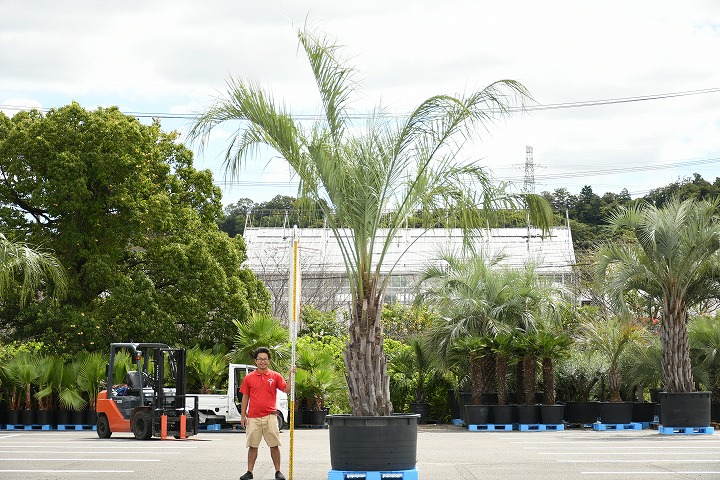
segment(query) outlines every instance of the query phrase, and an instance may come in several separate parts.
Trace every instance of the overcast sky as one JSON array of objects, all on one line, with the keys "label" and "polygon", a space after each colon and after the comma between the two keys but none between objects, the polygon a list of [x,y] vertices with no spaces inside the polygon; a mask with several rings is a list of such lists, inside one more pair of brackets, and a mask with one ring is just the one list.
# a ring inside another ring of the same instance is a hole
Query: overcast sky
[{"label": "overcast sky", "polygon": [[[363,94],[351,106],[362,114],[382,102],[387,111],[402,114],[430,95],[467,92],[506,77],[524,83],[540,107],[497,124],[464,152],[468,158],[482,161],[498,179],[513,180],[522,187],[527,146],[532,146],[536,192],[564,187],[576,195],[584,185],[591,185],[595,193],[629,191],[634,197],[696,172],[711,182],[720,174],[720,2],[713,0],[670,1],[666,0],[555,0],[547,3],[535,0],[293,1],[220,1],[172,0],[109,2],[66,0],[0,1],[0,110],[11,116],[20,108],[53,108],[77,101],[86,108],[117,105],[123,112],[182,117],[161,119],[164,129],[186,132],[191,114],[200,111],[223,89],[228,76],[257,79],[297,114],[316,114],[319,103],[309,67],[299,51],[294,29],[309,21],[336,38],[360,73]],[[297,193],[283,162],[264,155],[249,164],[237,179],[226,179],[219,159],[230,129],[218,132],[204,153],[193,146],[196,167],[213,169],[225,205],[246,197],[258,202]],[[548,105],[626,99],[639,100],[561,109],[545,109]]]}]

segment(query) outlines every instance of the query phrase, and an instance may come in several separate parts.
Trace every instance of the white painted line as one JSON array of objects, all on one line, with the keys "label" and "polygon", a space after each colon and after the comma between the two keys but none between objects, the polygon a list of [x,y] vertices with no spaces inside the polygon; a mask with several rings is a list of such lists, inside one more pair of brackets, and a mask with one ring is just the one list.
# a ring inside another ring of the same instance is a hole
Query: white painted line
[{"label": "white painted line", "polygon": [[[118,454],[134,454],[139,455],[143,453],[136,450],[114,450],[110,452],[84,451],[50,450],[31,449],[33,454],[40,454],[44,453],[53,454],[69,454],[73,455],[84,454],[92,455],[97,454],[105,454],[109,453]],[[28,450],[9,450],[0,448],[0,453],[28,453]],[[153,451],[146,454],[159,455],[177,454],[180,452],[171,452],[173,451],[165,452]]]},{"label": "white painted line", "polygon": [[[16,442],[14,443],[4,443],[0,444],[0,447],[5,448],[11,447],[20,448],[39,446],[46,446],[61,445],[67,448],[80,448],[85,449],[90,446],[94,449],[98,450],[100,449],[113,450],[118,448],[125,449],[131,448],[131,446],[127,444],[107,445],[87,444],[89,443],[80,444],[73,442],[55,442],[51,443],[41,442],[32,442],[22,443]],[[136,452],[146,450],[164,450],[171,451],[185,449],[196,449],[199,448],[190,446],[186,447],[163,447],[159,446],[155,447],[149,446],[142,446],[144,447],[135,449]]]},{"label": "white painted line", "polygon": [[709,463],[719,463],[720,459],[646,459],[639,460],[608,459],[596,460],[558,460],[557,463],[629,463],[659,463],[663,462],[686,463],[708,462]]},{"label": "white painted line", "polygon": [[583,471],[582,474],[593,475],[629,475],[650,474],[655,475],[668,474],[672,475],[685,474],[704,474],[715,475],[720,474],[720,471]]},{"label": "white painted line", "polygon": [[0,470],[0,473],[62,473],[133,473],[136,471],[130,470],[51,470],[26,469],[22,470]]},{"label": "white painted line", "polygon": [[131,462],[159,462],[161,459],[129,459],[107,458],[0,458],[0,462],[7,461],[35,461],[39,462],[46,461],[89,461],[93,462],[100,461],[107,461],[124,462],[122,463]]},{"label": "white painted line", "polygon": [[[606,455],[641,455],[645,452],[596,452],[590,451],[588,452],[537,452],[538,455],[585,455],[589,456]],[[707,452],[682,452],[682,455],[707,455]]]}]

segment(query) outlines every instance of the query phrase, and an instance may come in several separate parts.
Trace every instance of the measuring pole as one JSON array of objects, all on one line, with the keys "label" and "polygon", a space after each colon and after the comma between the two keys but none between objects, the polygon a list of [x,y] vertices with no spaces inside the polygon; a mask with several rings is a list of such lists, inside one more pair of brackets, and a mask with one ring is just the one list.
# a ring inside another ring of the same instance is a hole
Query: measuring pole
[{"label": "measuring pole", "polygon": [[290,432],[289,455],[289,480],[293,480],[294,442],[295,406],[295,379],[296,347],[297,333],[300,314],[301,283],[298,228],[294,225],[292,239],[292,245],[290,251],[289,304],[289,320],[291,343],[291,350],[290,381],[291,388],[289,400],[289,424]]}]

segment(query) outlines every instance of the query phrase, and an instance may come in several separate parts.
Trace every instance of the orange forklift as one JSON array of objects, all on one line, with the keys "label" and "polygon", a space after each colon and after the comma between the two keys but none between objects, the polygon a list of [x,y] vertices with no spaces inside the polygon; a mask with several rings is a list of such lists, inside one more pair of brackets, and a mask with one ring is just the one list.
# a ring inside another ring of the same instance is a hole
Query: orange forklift
[{"label": "orange forklift", "polygon": [[[96,408],[98,416],[97,425],[97,433],[100,438],[108,438],[115,432],[132,432],[137,439],[147,440],[153,437],[162,437],[170,436],[181,438],[197,434],[199,419],[197,404],[197,398],[186,394],[186,349],[174,349],[162,343],[112,343],[110,347],[110,359],[106,367],[107,379],[107,388],[98,394]],[[125,358],[125,354],[129,354],[134,370],[128,370],[122,383],[115,384],[115,367],[116,359],[120,354]],[[187,399],[191,400],[192,410],[187,407]]]}]

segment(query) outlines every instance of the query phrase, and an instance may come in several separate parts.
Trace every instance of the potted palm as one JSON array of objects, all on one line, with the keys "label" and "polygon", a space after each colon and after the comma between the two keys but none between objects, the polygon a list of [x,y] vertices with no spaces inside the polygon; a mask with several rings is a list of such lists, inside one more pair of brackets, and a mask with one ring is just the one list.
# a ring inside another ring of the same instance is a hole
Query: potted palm
[{"label": "potted palm", "polygon": [[717,298],[720,293],[720,271],[717,267],[720,255],[720,199],[703,200],[671,198],[664,206],[657,206],[642,202],[628,207],[621,207],[611,214],[609,221],[611,229],[630,231],[633,242],[605,244],[597,250],[597,271],[599,280],[607,284],[610,293],[618,305],[623,306],[625,293],[638,290],[662,306],[660,329],[662,349],[662,367],[665,392],[660,393],[662,424],[666,427],[704,427],[710,424],[711,392],[695,392],[689,347],[687,326],[689,309],[710,298]]},{"label": "potted palm", "polygon": [[106,369],[107,361],[105,356],[99,353],[95,352],[86,354],[81,360],[81,364],[79,369],[77,382],[81,390],[87,398],[87,411],[86,409],[84,424],[93,425],[97,423],[96,402],[99,393],[103,388],[107,377]]},{"label": "potted palm", "polygon": [[[429,98],[399,122],[379,115],[368,118],[366,131],[359,131],[349,109],[350,96],[357,86],[354,80],[354,70],[346,65],[339,48],[332,40],[304,28],[298,32],[300,43],[310,63],[322,101],[323,118],[309,128],[274,102],[270,94],[255,83],[231,79],[228,83],[228,93],[197,118],[190,136],[206,140],[217,125],[230,120],[241,120],[237,136],[227,151],[226,164],[233,174],[260,145],[269,147],[286,160],[299,179],[301,196],[313,200],[322,211],[343,256],[350,289],[349,339],[344,354],[352,418],[340,417],[330,420],[331,462],[335,470],[402,470],[415,468],[415,448],[401,454],[395,447],[398,442],[388,440],[399,435],[417,436],[417,418],[393,415],[382,330],[381,317],[384,295],[393,265],[386,261],[385,254],[408,217],[416,212],[452,212],[469,227],[481,227],[488,206],[502,198],[511,204],[518,196],[500,196],[490,186],[488,174],[477,164],[466,164],[455,156],[461,143],[455,140],[508,113],[511,102],[528,99],[527,89],[515,81],[500,81],[464,97],[440,95]],[[552,222],[551,211],[546,201],[536,194],[523,197],[535,221],[541,219],[546,229]],[[351,457],[342,456],[347,440],[355,444],[363,436],[369,440],[367,449],[353,447]],[[378,435],[386,439],[383,450],[375,448]]]},{"label": "potted palm", "polygon": [[555,323],[546,321],[539,326],[536,337],[538,353],[541,359],[542,366],[543,390],[543,403],[540,407],[540,412],[542,423],[550,425],[558,425],[563,423],[564,405],[556,403],[555,380],[555,372],[554,361],[566,355],[571,345],[572,341],[569,335],[559,329]]},{"label": "potted palm", "polygon": [[623,354],[631,349],[634,344],[640,345],[645,343],[644,329],[638,324],[627,317],[622,318],[617,315],[604,316],[599,314],[599,310],[594,309],[581,325],[579,342],[599,352],[606,362],[607,369],[606,374],[609,393],[609,402],[600,402],[599,407],[599,414],[600,422],[606,424],[629,424],[632,420],[633,402],[623,402],[621,396],[622,379],[620,366]]},{"label": "potted palm", "polygon": [[302,418],[303,425],[324,425],[327,413],[325,402],[327,398],[344,390],[344,384],[342,376],[335,368],[332,351],[324,346],[321,342],[304,339],[298,346],[295,378],[297,394],[305,408]]}]

